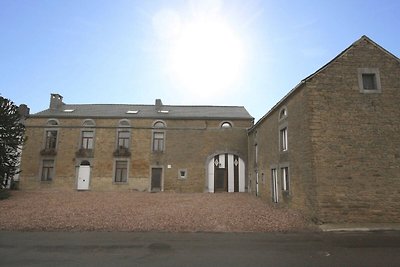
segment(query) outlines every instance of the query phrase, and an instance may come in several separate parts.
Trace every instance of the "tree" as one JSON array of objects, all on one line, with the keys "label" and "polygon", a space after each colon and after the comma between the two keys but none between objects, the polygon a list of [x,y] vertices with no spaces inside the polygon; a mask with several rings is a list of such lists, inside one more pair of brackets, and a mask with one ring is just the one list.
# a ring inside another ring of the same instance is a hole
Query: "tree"
[{"label": "tree", "polygon": [[11,101],[7,99],[0,96],[0,188],[4,188],[9,178],[13,178],[12,177],[19,172],[20,159],[21,153],[21,148],[24,142],[24,138],[25,128],[21,121],[21,116],[18,111],[18,107]]}]

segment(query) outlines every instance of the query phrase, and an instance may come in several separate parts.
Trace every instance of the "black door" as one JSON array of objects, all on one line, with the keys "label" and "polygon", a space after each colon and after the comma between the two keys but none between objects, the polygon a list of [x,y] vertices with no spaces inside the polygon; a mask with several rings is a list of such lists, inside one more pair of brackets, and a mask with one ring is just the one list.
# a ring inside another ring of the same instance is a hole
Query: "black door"
[{"label": "black door", "polygon": [[161,184],[162,172],[162,168],[152,168],[151,181],[151,191],[161,191]]},{"label": "black door", "polygon": [[[226,155],[222,155],[226,158],[225,159],[223,164],[219,163],[215,165],[214,174],[214,191],[217,192],[226,192],[228,191],[227,184],[228,177],[227,172],[227,166],[228,156]],[[218,163],[219,156],[216,156],[215,159]]]}]

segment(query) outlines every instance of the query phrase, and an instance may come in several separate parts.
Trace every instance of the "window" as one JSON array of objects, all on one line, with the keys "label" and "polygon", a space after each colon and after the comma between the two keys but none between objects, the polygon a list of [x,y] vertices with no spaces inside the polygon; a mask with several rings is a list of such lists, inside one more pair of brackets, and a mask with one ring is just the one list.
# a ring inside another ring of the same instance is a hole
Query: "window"
[{"label": "window", "polygon": [[85,127],[93,127],[95,126],[95,122],[91,119],[88,119],[84,120],[82,125]]},{"label": "window", "polygon": [[281,120],[287,117],[287,111],[286,107],[284,107],[280,110],[279,115],[279,120]]},{"label": "window", "polygon": [[48,126],[58,126],[59,124],[59,122],[55,119],[49,119],[47,123]]},{"label": "window", "polygon": [[271,169],[271,190],[272,200],[274,203],[278,203],[279,199],[278,194],[278,185],[277,172],[276,168],[272,168],[274,169]]},{"label": "window", "polygon": [[164,149],[164,132],[154,132],[153,135],[153,151],[156,152],[162,152]]},{"label": "window", "polygon": [[55,149],[56,147],[57,135],[57,131],[55,130],[47,130],[46,132],[45,149]]},{"label": "window", "polygon": [[287,127],[285,127],[280,130],[280,151],[286,151],[288,150],[288,146],[287,131]]},{"label": "window", "polygon": [[93,149],[94,132],[92,131],[82,131],[82,141],[81,148],[86,149]]},{"label": "window", "polygon": [[165,128],[165,123],[161,121],[158,121],[154,123],[153,126],[155,128]]},{"label": "window", "polygon": [[52,181],[54,176],[54,160],[43,160],[42,166],[41,181]]},{"label": "window", "polygon": [[221,128],[232,128],[232,124],[229,122],[225,122],[221,123]]},{"label": "window", "polygon": [[259,145],[255,144],[255,161],[256,167],[258,164],[258,146]]},{"label": "window", "polygon": [[282,185],[282,190],[286,192],[289,192],[290,187],[289,174],[289,169],[288,167],[285,167],[281,168]]},{"label": "window", "polygon": [[365,93],[380,93],[381,91],[381,85],[380,80],[379,69],[375,68],[359,68],[358,71],[358,80],[360,92]]},{"label": "window", "polygon": [[116,161],[115,170],[115,176],[114,181],[117,182],[127,182],[127,177],[128,171],[127,166],[128,168],[128,162],[126,161]]},{"label": "window", "polygon": [[178,172],[178,178],[181,179],[186,179],[187,177],[187,169],[180,169]]},{"label": "window", "polygon": [[365,90],[377,90],[376,77],[376,75],[374,74],[362,74],[363,88]]},{"label": "window", "polygon": [[130,131],[119,130],[117,134],[118,134],[118,148],[129,148]]}]

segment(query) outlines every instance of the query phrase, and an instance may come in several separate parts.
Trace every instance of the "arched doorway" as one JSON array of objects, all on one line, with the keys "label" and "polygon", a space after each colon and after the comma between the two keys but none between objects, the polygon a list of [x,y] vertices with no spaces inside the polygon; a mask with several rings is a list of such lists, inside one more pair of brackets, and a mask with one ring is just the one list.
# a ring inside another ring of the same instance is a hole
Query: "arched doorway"
[{"label": "arched doorway", "polygon": [[83,160],[80,164],[78,172],[78,179],[77,186],[77,190],[89,190],[90,177],[90,173],[91,169],[90,162],[86,160]]},{"label": "arched doorway", "polygon": [[243,160],[237,155],[229,153],[222,153],[210,158],[207,165],[208,169],[208,192],[245,192],[245,164]]}]

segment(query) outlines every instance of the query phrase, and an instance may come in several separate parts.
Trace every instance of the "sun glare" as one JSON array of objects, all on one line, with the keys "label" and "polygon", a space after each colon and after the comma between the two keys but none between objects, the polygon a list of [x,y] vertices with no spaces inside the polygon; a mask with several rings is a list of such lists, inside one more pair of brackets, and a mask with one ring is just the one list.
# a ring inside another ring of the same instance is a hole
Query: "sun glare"
[{"label": "sun glare", "polygon": [[172,48],[170,65],[172,73],[175,78],[185,90],[190,90],[192,94],[199,96],[203,95],[206,96],[211,94],[218,95],[225,93],[229,87],[233,85],[240,75],[243,62],[243,48],[241,43],[233,31],[228,25],[221,21],[216,20],[204,19],[182,25],[181,31]]}]

